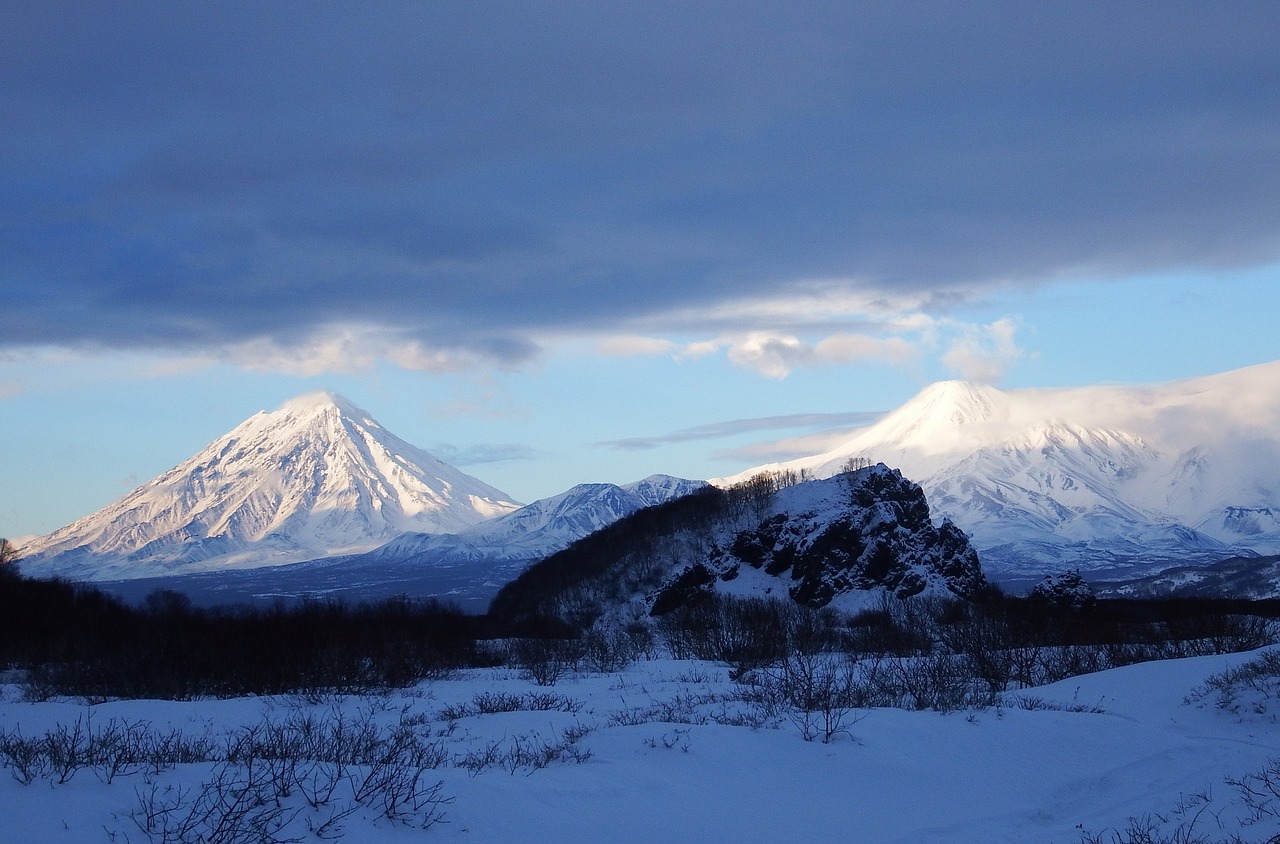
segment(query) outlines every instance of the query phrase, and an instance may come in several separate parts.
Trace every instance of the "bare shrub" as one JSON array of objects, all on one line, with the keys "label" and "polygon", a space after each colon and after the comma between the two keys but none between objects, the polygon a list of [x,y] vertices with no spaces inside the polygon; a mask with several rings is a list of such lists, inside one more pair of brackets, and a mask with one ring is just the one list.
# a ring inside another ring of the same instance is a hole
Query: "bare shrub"
[{"label": "bare shrub", "polygon": [[1211,676],[1188,694],[1186,702],[1196,704],[1208,702],[1220,709],[1241,717],[1248,715],[1261,716],[1270,714],[1273,718],[1280,701],[1280,650],[1270,650],[1243,664]]},{"label": "bare shrub", "polygon": [[1181,796],[1171,809],[1151,812],[1129,819],[1123,829],[1106,830],[1099,833],[1085,831],[1081,836],[1081,844],[1247,844],[1273,844],[1280,839],[1280,760],[1273,760],[1262,769],[1239,778],[1229,778],[1225,781],[1235,793],[1226,799],[1216,799],[1210,790]]},{"label": "bare shrub", "polygon": [[22,736],[20,730],[16,729],[12,732],[0,734],[0,760],[18,782],[26,786],[38,779],[42,779],[50,775],[52,770],[49,759],[41,739],[29,739]]},{"label": "bare shrub", "polygon": [[768,711],[778,711],[799,729],[805,741],[820,739],[827,744],[841,733],[850,734],[848,728],[860,718],[854,708],[867,698],[856,664],[839,654],[814,654],[794,653],[757,676],[754,700]]},{"label": "bare shrub", "polygon": [[552,686],[568,673],[575,671],[582,656],[582,647],[578,640],[546,638],[524,638],[514,640],[509,647],[510,660],[521,669],[524,677],[540,686]]},{"label": "bare shrub", "polygon": [[983,688],[977,678],[965,671],[964,661],[956,656],[940,653],[925,656],[893,658],[885,661],[887,670],[880,673],[880,679],[889,695],[897,695],[900,707],[911,709],[932,709],[947,712],[965,708],[978,708],[991,705],[997,700],[988,688]]},{"label": "bare shrub", "polygon": [[202,842],[225,844],[281,844],[301,840],[297,837],[285,837],[283,831],[298,813],[273,798],[264,770],[227,763],[217,765],[212,777],[202,783],[198,791],[171,787],[162,789],[155,785],[137,790],[138,805],[131,814],[133,820],[152,842],[183,844]]},{"label": "bare shrub", "polygon": [[[585,634],[582,641],[583,661],[589,670],[600,673],[615,673],[623,670],[635,660],[647,645],[637,633],[635,628],[624,629],[611,626],[603,629],[592,629]],[[647,626],[639,629],[647,630]]]},{"label": "bare shrub", "polygon": [[578,724],[565,729],[557,739],[549,741],[537,733],[515,735],[505,742],[498,740],[488,742],[480,748],[455,757],[454,765],[470,772],[474,776],[492,767],[513,774],[524,769],[530,773],[556,763],[584,763],[591,758],[591,751],[581,746],[580,741],[592,731],[589,726]]}]

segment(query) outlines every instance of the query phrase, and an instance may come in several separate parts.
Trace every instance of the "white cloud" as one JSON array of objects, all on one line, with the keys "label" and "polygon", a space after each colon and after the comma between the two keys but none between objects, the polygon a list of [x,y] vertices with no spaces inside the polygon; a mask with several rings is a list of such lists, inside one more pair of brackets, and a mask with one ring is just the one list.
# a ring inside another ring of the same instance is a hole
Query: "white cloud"
[{"label": "white cloud", "polygon": [[902,337],[881,337],[843,332],[830,335],[815,343],[809,343],[791,334],[758,331],[721,341],[731,362],[770,378],[781,379],[800,367],[843,365],[872,361],[879,361],[892,364],[902,364],[919,357],[917,345]]},{"label": "white cloud", "polygon": [[657,356],[672,353],[677,347],[675,343],[668,340],[633,334],[626,334],[607,337],[597,343],[597,349],[601,354],[611,357]]},{"label": "white cloud", "polygon": [[919,356],[919,350],[915,345],[901,337],[880,338],[858,334],[841,333],[830,336],[819,342],[814,349],[815,358],[820,362],[831,364],[845,364],[873,360],[878,360],[899,364],[908,362]]},{"label": "white cloud", "polygon": [[709,340],[705,341],[699,341],[687,344],[681,347],[676,359],[696,359],[717,353],[722,348],[724,344],[717,340]]},{"label": "white cloud", "polygon": [[1013,363],[1022,357],[1023,349],[1016,344],[1016,325],[1012,319],[1004,318],[986,325],[965,327],[962,335],[955,339],[942,357],[942,362],[947,368],[968,380],[991,383],[999,380]]},{"label": "white cloud", "polygon": [[716,452],[715,457],[719,459],[733,460],[739,463],[754,464],[781,462],[801,457],[824,453],[833,450],[849,441],[861,428],[837,428],[805,435],[750,444],[735,448]]},{"label": "white cloud", "polygon": [[[297,340],[264,337],[227,346],[219,350],[160,366],[157,375],[221,362],[246,369],[302,376],[366,371],[385,361],[404,370],[438,375],[480,371],[495,360],[510,366],[532,357],[529,349],[588,341],[595,354],[610,357],[668,357],[679,363],[722,354],[731,364],[772,379],[784,379],[798,369],[876,363],[905,367],[945,349],[940,361],[949,369],[973,380],[996,380],[1023,354],[1015,340],[1016,324],[1008,318],[985,325],[974,325],[928,314],[926,297],[853,294],[833,283],[813,282],[793,294],[720,303],[696,312],[688,309],[633,322],[617,333],[546,335],[513,350],[495,345],[492,349],[438,345],[407,333],[370,324],[329,324]],[[718,334],[699,340],[698,333],[718,330]]]},{"label": "white cloud", "polygon": [[812,363],[814,356],[813,349],[794,336],[773,334],[765,332],[753,332],[730,344],[728,348],[728,359],[734,364],[757,372],[767,377],[779,379],[784,378],[796,367]]},{"label": "white cloud", "polygon": [[476,356],[464,350],[433,347],[419,340],[406,338],[397,332],[366,326],[331,326],[318,330],[299,342],[287,343],[270,338],[262,338],[236,344],[223,349],[218,356],[222,361],[248,370],[275,372],[305,377],[331,373],[350,373],[372,369],[382,359],[406,370],[437,374],[453,373],[472,369],[479,363]]},{"label": "white cloud", "polygon": [[783,327],[854,326],[868,329],[873,326],[885,329],[917,330],[921,322],[930,320],[922,311],[941,294],[937,291],[894,294],[865,289],[860,282],[850,279],[832,279],[801,282],[789,285],[786,294],[724,300],[712,304],[672,310],[657,317],[664,325],[700,329],[718,326],[727,330],[777,330]]}]

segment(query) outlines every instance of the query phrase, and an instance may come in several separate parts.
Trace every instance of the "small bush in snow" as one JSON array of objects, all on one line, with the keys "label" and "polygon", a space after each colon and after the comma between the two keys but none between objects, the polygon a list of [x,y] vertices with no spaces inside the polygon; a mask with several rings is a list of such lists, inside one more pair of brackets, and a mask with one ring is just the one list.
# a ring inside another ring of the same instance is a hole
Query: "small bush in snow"
[{"label": "small bush in snow", "polygon": [[512,641],[509,650],[509,657],[521,670],[524,677],[540,686],[551,686],[576,669],[582,656],[582,644],[576,640],[548,638],[523,638]]},{"label": "small bush in snow", "polygon": [[1149,813],[1129,819],[1124,828],[1097,833],[1086,832],[1081,835],[1081,844],[1273,844],[1280,841],[1280,760],[1273,759],[1262,769],[1237,778],[1227,778],[1226,783],[1232,790],[1225,799],[1215,797],[1210,790],[1182,796],[1170,810]]},{"label": "small bush in snow", "polygon": [[745,696],[758,704],[766,713],[782,715],[800,730],[801,736],[807,741],[819,739],[828,744],[840,733],[850,734],[847,728],[861,718],[854,712],[867,698],[858,665],[840,654],[801,654],[797,653],[748,678],[753,689]]},{"label": "small bush in snow", "polygon": [[1206,701],[1219,708],[1241,717],[1250,716],[1265,716],[1275,720],[1277,707],[1280,703],[1280,650],[1271,650],[1248,662],[1207,678],[1204,683],[1192,690],[1187,699],[1187,703],[1198,704]]}]

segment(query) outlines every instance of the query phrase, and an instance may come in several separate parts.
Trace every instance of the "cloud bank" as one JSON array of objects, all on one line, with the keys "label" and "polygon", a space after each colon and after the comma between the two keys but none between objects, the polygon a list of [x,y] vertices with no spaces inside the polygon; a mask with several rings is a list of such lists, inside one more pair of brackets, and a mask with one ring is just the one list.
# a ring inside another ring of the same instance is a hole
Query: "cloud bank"
[{"label": "cloud bank", "polygon": [[[890,4],[810,3],[493,3],[284,4],[21,4],[0,27],[0,108],[7,126],[0,138],[0,346],[152,349],[304,374],[387,362],[429,372],[524,364],[558,336],[600,337],[607,354],[693,354],[717,351],[770,378],[797,368],[863,360],[908,361],[928,344],[922,329],[893,320],[945,319],[949,306],[1000,285],[1045,283],[1072,276],[1255,265],[1280,258],[1275,197],[1280,195],[1280,87],[1261,83],[1280,76],[1280,5],[1261,3]],[[945,364],[964,377],[993,378],[1020,353],[1010,325],[965,328],[942,324]],[[859,300],[833,323],[819,302]]]}]

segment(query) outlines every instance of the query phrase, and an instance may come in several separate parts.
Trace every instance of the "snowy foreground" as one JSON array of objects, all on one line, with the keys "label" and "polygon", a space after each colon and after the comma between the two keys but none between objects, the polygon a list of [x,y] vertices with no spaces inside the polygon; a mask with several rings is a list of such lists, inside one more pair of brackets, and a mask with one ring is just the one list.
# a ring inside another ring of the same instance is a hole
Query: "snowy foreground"
[{"label": "snowy foreground", "polygon": [[[1265,841],[1280,829],[1275,817],[1242,827],[1250,813],[1227,778],[1239,779],[1280,758],[1280,731],[1273,700],[1255,690],[1224,708],[1212,696],[1189,704],[1185,698],[1209,676],[1259,657],[1254,653],[1142,664],[1085,676],[1017,694],[1025,702],[973,712],[855,711],[831,742],[805,741],[795,721],[779,715],[762,724],[717,663],[640,661],[622,673],[565,677],[552,687],[537,687],[510,669],[472,670],[392,695],[320,699],[264,698],[191,702],[121,701],[88,706],[75,702],[24,703],[16,686],[1,687],[0,727],[7,736],[37,737],[60,725],[144,725],[156,734],[178,731],[220,742],[245,726],[342,720],[348,724],[408,725],[427,738],[436,758],[422,784],[442,783],[427,802],[391,821],[373,800],[318,831],[343,841],[596,842],[658,841],[1080,842],[1087,833],[1117,842],[1135,817],[1168,833],[1195,818],[1194,831],[1212,842],[1238,833],[1246,841]],[[163,839],[143,832],[136,818],[148,794],[153,809],[193,796],[220,771],[216,762],[177,765],[158,772],[126,768],[108,780],[106,769],[85,767],[63,784],[47,774],[24,786],[9,767],[0,778],[0,842],[142,842]],[[342,802],[311,810],[297,789],[286,799],[280,840],[318,841],[316,831]],[[511,708],[517,711],[478,713],[477,708]]]}]

